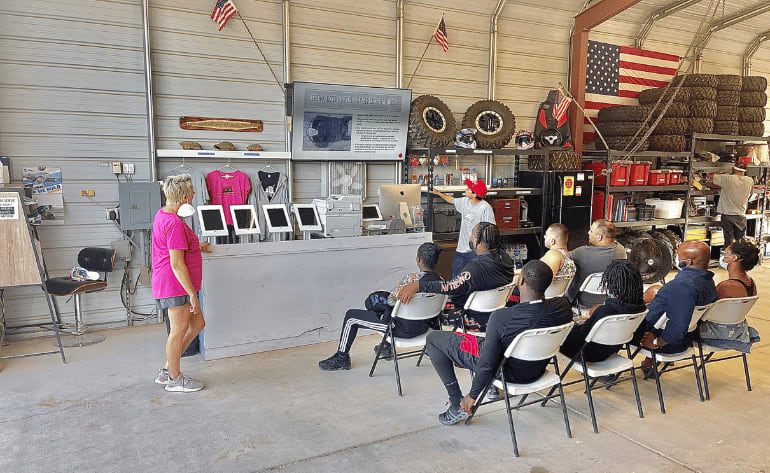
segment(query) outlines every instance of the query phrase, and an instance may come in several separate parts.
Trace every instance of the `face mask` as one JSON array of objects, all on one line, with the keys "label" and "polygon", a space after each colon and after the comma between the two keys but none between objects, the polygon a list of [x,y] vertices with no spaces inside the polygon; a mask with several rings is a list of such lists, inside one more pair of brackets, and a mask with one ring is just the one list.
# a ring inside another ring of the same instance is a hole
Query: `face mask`
[{"label": "face mask", "polygon": [[[724,260],[725,255],[720,255],[719,264],[721,268],[726,270],[728,269],[728,265],[729,263],[725,261]],[[735,261],[737,261],[736,259]]]},{"label": "face mask", "polygon": [[675,258],[675,265],[678,271],[679,270],[680,271],[688,266],[686,262],[682,261],[680,262],[678,255],[676,255]]},{"label": "face mask", "polygon": [[177,212],[177,215],[182,218],[185,218],[193,216],[196,212],[194,207],[188,203],[183,203],[179,208]]}]

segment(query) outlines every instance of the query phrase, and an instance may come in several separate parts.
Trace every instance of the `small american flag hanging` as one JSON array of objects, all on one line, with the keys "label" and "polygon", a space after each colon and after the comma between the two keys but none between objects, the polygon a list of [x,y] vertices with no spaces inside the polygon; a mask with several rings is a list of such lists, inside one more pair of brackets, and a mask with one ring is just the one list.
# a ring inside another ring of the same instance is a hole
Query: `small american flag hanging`
[{"label": "small american flag hanging", "polygon": [[218,0],[212,13],[211,19],[219,25],[219,32],[223,29],[227,21],[237,12],[236,8],[234,4],[231,0]]},{"label": "small american flag hanging", "polygon": [[448,51],[448,38],[444,18],[443,16],[435,31],[433,35],[436,41],[442,48],[445,53]]}]

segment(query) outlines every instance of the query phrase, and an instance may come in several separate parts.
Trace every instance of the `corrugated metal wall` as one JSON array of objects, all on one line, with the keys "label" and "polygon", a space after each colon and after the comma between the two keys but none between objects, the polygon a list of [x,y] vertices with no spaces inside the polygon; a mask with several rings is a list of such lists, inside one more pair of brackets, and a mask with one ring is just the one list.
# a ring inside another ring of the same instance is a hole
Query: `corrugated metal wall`
[{"label": "corrugated metal wall", "polygon": [[[20,178],[22,167],[44,164],[63,168],[65,183],[66,225],[40,229],[45,255],[53,275],[62,275],[74,265],[79,248],[89,245],[106,246],[121,235],[104,218],[104,209],[117,204],[117,187],[107,162],[113,159],[135,163],[138,181],[149,177],[142,63],[141,10],[139,0],[2,0],[0,14],[0,154],[12,157],[15,177]],[[283,96],[237,16],[220,33],[210,19],[214,0],[149,0],[158,148],[178,148],[179,140],[196,140],[209,149],[219,140],[230,140],[240,149],[258,141],[269,151],[283,151],[285,142]],[[292,80],[340,83],[389,87],[395,85],[395,0],[330,0],[323,2],[292,0]],[[408,83],[441,14],[445,13],[450,46],[448,54],[432,43],[411,84],[415,96],[428,93],[437,95],[449,105],[459,121],[470,103],[487,97],[489,19],[496,1],[481,0],[465,6],[447,0],[406,1],[404,84]],[[548,90],[567,82],[568,33],[571,21],[583,0],[553,0],[546,6],[534,0],[509,0],[500,19],[497,94],[517,115],[517,128],[533,129],[535,112]],[[704,52],[703,72],[740,73],[740,55],[756,34],[767,28],[769,14],[716,34]],[[282,79],[281,1],[275,0],[241,0],[237,5],[278,76]],[[706,7],[705,2],[657,23],[645,47],[683,55]],[[646,0],[593,31],[592,39],[629,46],[648,14],[669,0]],[[177,119],[184,115],[263,119],[264,133],[224,133],[180,130]],[[117,285],[123,273],[115,272],[109,290],[83,298],[88,323],[124,321]],[[47,318],[44,301],[33,288],[7,290],[11,324],[32,323]],[[298,163],[294,169],[294,199],[303,202],[326,193],[326,164]],[[368,197],[376,197],[378,186],[395,178],[394,164],[368,165]],[[754,73],[770,76],[770,44],[763,46],[753,60]],[[148,289],[139,289],[139,309],[145,312],[151,302]],[[727,6],[736,10],[755,4],[756,0],[736,0]],[[95,198],[80,197],[80,189],[95,189]],[[237,164],[250,175],[261,165]],[[210,162],[192,165],[206,172],[214,168]],[[162,172],[176,164],[166,159],[160,166]],[[69,318],[70,305],[61,307]]]}]

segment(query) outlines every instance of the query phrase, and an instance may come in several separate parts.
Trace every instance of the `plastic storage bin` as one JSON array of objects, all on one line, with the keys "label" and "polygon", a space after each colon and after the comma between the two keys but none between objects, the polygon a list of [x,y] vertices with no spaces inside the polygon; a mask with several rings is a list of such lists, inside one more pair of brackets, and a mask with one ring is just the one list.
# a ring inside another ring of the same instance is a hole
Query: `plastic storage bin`
[{"label": "plastic storage bin", "polygon": [[[611,164],[610,181],[610,185],[616,187],[623,187],[629,185],[629,178],[631,165],[631,161],[616,161]],[[606,177],[603,173],[606,167],[604,163],[588,163],[584,165],[584,169],[594,171],[594,186],[606,186]]]},{"label": "plastic storage bin", "polygon": [[670,173],[670,179],[669,183],[672,185],[678,185],[684,182],[683,179],[683,171],[681,170],[671,170]]},{"label": "plastic storage bin", "polygon": [[605,168],[605,163],[587,163],[583,165],[583,169],[588,170],[592,170],[594,173],[594,186],[606,186],[606,176],[602,172]]},{"label": "plastic storage bin", "polygon": [[650,163],[633,163],[631,166],[630,171],[629,186],[642,186],[647,185],[650,168]]},{"label": "plastic storage bin", "polygon": [[653,186],[660,186],[667,185],[667,173],[661,170],[651,170],[649,172],[648,185]]},{"label": "plastic storage bin", "polygon": [[650,199],[645,199],[645,204],[655,206],[654,215],[655,219],[672,219],[681,218],[684,200],[672,200]]}]

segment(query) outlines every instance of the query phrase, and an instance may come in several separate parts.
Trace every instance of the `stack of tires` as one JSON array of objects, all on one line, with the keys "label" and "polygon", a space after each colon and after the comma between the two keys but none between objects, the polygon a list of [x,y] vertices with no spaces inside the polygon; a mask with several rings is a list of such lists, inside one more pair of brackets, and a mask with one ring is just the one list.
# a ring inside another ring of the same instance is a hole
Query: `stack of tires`
[{"label": "stack of tires", "polygon": [[730,135],[734,136],[739,134],[738,114],[738,110],[742,85],[742,78],[738,75],[716,75],[717,89],[716,99],[717,109],[717,114],[715,119],[713,133],[723,135]]},{"label": "stack of tires", "polygon": [[767,97],[766,93],[767,85],[767,79],[762,76],[746,76],[742,78],[739,107],[737,109],[738,134],[742,136],[764,136],[765,107],[767,103]]},{"label": "stack of tires", "polygon": [[[634,148],[644,134],[646,130],[640,129],[645,121],[649,112],[649,108],[642,106],[613,106],[601,109],[598,114],[599,122],[597,125],[599,131],[605,139],[610,149],[617,150],[630,150]],[[637,151],[646,151],[649,146],[649,140],[644,140]],[[597,149],[606,149],[601,140],[597,140],[596,145]],[[637,134],[637,138],[633,137]]]},{"label": "stack of tires", "polygon": [[709,74],[689,74],[676,77],[671,85],[676,85],[682,80],[682,87],[687,90],[689,97],[688,105],[690,113],[688,133],[698,133],[709,134],[714,133],[715,123],[717,116],[717,104],[716,100],[718,93],[717,88],[718,82],[716,76]]},{"label": "stack of tires", "polygon": [[[638,99],[648,112],[653,109],[649,124],[654,124],[662,112],[664,114],[651,134],[649,141],[649,149],[657,151],[679,152],[686,149],[686,135],[689,129],[689,119],[690,113],[688,103],[690,96],[686,89],[681,87],[675,95],[673,88],[653,88],[644,90],[639,94]],[[673,95],[673,102],[666,107]]]}]

